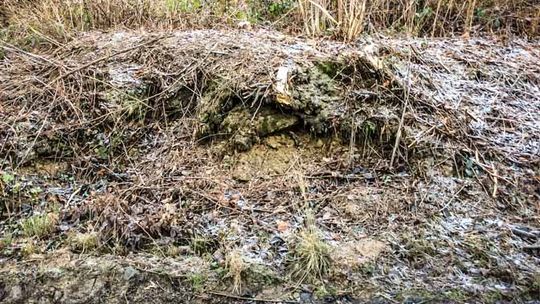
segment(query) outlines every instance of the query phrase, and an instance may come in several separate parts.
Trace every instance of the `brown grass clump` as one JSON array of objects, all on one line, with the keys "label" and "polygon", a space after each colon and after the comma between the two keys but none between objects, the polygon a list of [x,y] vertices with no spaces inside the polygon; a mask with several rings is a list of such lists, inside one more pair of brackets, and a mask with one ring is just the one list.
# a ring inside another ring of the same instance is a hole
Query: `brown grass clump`
[{"label": "brown grass clump", "polygon": [[315,281],[321,279],[329,270],[332,262],[330,256],[331,248],[325,241],[320,230],[315,226],[314,217],[309,211],[306,217],[306,227],[301,230],[297,236],[296,245],[293,252],[293,259],[291,263],[292,272],[292,276],[298,278],[300,282],[306,281]]},{"label": "brown grass clump", "polygon": [[225,267],[227,271],[225,278],[232,278],[232,291],[235,293],[240,293],[242,286],[242,273],[247,269],[247,265],[241,252],[239,249],[234,249],[227,254],[225,260]]},{"label": "brown grass clump", "polygon": [[23,256],[27,257],[34,254],[39,253],[40,249],[38,245],[36,245],[36,243],[31,240],[25,240],[21,246],[21,252]]},{"label": "brown grass clump", "polygon": [[84,253],[91,250],[96,249],[99,245],[99,234],[96,232],[87,232],[85,233],[74,233],[70,235],[68,240],[71,247],[75,250],[80,251]]},{"label": "brown grass clump", "polygon": [[0,25],[10,27],[5,35],[33,45],[46,42],[60,46],[63,40],[72,38],[75,33],[82,31],[124,28],[135,29],[186,29],[231,26],[235,26],[247,20],[251,23],[271,23],[275,26],[295,32],[302,31],[311,36],[331,36],[348,41],[357,40],[363,33],[386,32],[405,32],[411,35],[434,36],[470,35],[478,32],[504,34],[516,34],[520,36],[537,37],[540,32],[540,4],[534,0],[473,0],[461,2],[452,0],[403,1],[391,0],[285,0],[260,3],[256,1],[213,1],[209,3],[201,1],[173,0],[102,0],[90,1],[68,0],[5,0],[0,10]]}]

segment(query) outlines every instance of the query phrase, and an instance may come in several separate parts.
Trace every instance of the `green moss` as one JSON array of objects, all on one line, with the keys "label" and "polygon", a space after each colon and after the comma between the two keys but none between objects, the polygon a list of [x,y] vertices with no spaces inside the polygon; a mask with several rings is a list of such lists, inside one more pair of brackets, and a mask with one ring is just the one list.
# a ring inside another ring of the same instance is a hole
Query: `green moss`
[{"label": "green moss", "polygon": [[192,287],[193,290],[198,293],[204,291],[205,286],[208,279],[207,275],[203,273],[193,273],[188,277],[188,281]]},{"label": "green moss", "polygon": [[447,300],[449,300],[457,302],[464,302],[470,297],[465,291],[458,289],[454,289],[452,290],[451,290],[443,292],[443,297]]},{"label": "green moss", "polygon": [[268,267],[264,265],[258,264],[250,264],[250,267],[245,270],[246,281],[252,284],[259,285],[263,287],[271,285],[275,285],[277,283],[281,282],[280,278],[273,270]]},{"label": "green moss", "polygon": [[490,265],[496,264],[496,260],[490,253],[498,251],[493,242],[481,236],[477,235],[473,235],[468,237],[464,243],[463,242],[465,251],[471,256],[471,259],[475,261],[477,265],[484,267],[490,267]]},{"label": "green moss", "polygon": [[317,64],[317,68],[323,73],[327,75],[332,78],[336,77],[339,73],[339,71],[342,67],[342,64],[338,62],[334,61],[328,61],[324,62],[320,62]]},{"label": "green moss", "polygon": [[518,285],[524,286],[523,292],[521,293],[520,297],[524,299],[528,299],[532,300],[537,299],[538,295],[540,295],[540,272],[536,272],[531,278],[527,278]]},{"label": "green moss", "polygon": [[535,274],[533,280],[532,286],[531,289],[536,290],[539,294],[540,292],[540,272],[536,273]]},{"label": "green moss", "polygon": [[482,298],[482,302],[487,303],[495,303],[504,300],[505,297],[504,296],[500,291],[495,290],[492,290],[482,293],[481,298]]},{"label": "green moss", "polygon": [[309,67],[307,68],[301,68],[296,71],[294,82],[291,87],[292,91],[292,103],[290,107],[295,110],[300,111],[308,115],[317,115],[334,103],[340,101],[340,95],[337,89],[337,85],[336,81],[326,74],[321,71],[318,67]]},{"label": "green moss", "polygon": [[259,136],[266,136],[286,129],[294,126],[299,123],[299,118],[295,116],[279,113],[278,113],[274,112],[268,112],[261,115],[257,120],[256,130]]},{"label": "green moss", "polygon": [[374,262],[368,261],[370,262],[366,262],[361,265],[360,264],[359,272],[366,276],[371,276],[375,273],[376,269],[376,265]]},{"label": "green moss", "polygon": [[111,89],[107,91],[103,94],[103,98],[108,102],[119,107],[119,114],[123,117],[131,119],[140,120],[146,116],[147,112],[150,107],[141,100],[141,98],[144,94],[142,88],[136,88],[138,89],[125,90],[115,89]]},{"label": "green moss", "polygon": [[6,185],[8,185],[12,183],[15,179],[15,175],[13,173],[5,172],[2,174],[1,181]]},{"label": "green moss", "polygon": [[227,113],[220,126],[220,129],[225,133],[231,134],[240,132],[247,128],[251,117],[250,112],[246,109],[241,107],[237,107]]},{"label": "green moss", "polygon": [[419,258],[423,258],[432,256],[436,256],[437,252],[435,248],[435,244],[428,240],[421,238],[415,239],[408,239],[406,242],[405,247],[407,251],[407,256],[412,259]]},{"label": "green moss", "polygon": [[234,106],[233,99],[230,93],[234,90],[229,89],[226,82],[210,81],[204,89],[203,94],[200,100],[198,108],[198,118],[205,126],[204,130],[199,131],[199,136],[209,135],[206,133],[217,131],[220,125],[223,121],[227,112],[231,111]]},{"label": "green moss", "polygon": [[0,238],[0,252],[3,252],[10,247],[13,242],[13,237],[11,233],[7,233],[4,237]]},{"label": "green moss", "polygon": [[301,120],[296,116],[283,113],[277,109],[268,107],[264,107],[257,112],[253,113],[247,109],[240,106],[239,105],[226,114],[219,128],[223,133],[232,135],[231,142],[235,150],[244,151],[248,150],[261,138],[285,130],[298,124]]}]

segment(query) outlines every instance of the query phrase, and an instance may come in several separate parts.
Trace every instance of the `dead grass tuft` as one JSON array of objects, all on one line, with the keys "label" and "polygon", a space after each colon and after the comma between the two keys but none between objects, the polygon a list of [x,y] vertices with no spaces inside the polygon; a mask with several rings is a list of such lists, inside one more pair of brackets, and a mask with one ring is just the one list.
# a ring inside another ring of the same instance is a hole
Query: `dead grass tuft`
[{"label": "dead grass tuft", "polygon": [[241,292],[242,288],[242,279],[243,273],[247,268],[248,266],[242,253],[240,249],[234,249],[227,253],[225,260],[225,267],[227,271],[225,278],[232,278],[232,291],[237,294]]},{"label": "dead grass tuft", "polygon": [[71,247],[75,250],[80,251],[83,253],[96,249],[99,245],[99,236],[97,232],[88,232],[84,233],[74,233],[68,237],[68,241]]},{"label": "dead grass tuft", "polygon": [[301,282],[306,281],[314,281],[322,279],[324,274],[325,274],[329,271],[331,264],[331,247],[326,243],[320,230],[315,226],[314,217],[308,210],[306,217],[306,227],[299,232],[296,239],[296,245],[293,252],[293,258],[291,262],[292,276],[296,278]]},{"label": "dead grass tuft", "polygon": [[21,254],[26,257],[30,256],[34,254],[39,253],[40,249],[40,246],[38,245],[32,240],[27,239],[27,240],[24,241],[21,246]]}]

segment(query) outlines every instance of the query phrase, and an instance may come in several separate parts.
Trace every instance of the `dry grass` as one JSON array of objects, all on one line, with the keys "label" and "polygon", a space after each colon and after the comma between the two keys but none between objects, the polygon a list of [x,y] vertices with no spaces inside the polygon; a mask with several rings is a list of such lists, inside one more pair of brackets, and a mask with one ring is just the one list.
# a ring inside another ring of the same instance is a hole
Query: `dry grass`
[{"label": "dry grass", "polygon": [[86,233],[74,233],[69,236],[68,239],[70,246],[75,250],[80,251],[83,253],[87,252],[96,248],[99,246],[99,234],[96,232],[88,232]]},{"label": "dry grass", "polygon": [[316,36],[327,35],[329,31],[347,41],[351,41],[358,38],[362,33],[368,33],[392,30],[404,31],[413,35],[445,36],[459,34],[469,35],[475,31],[489,32],[516,33],[528,36],[537,36],[540,19],[540,5],[530,0],[470,0],[461,2],[453,0],[402,1],[390,0],[378,0],[374,1],[360,0],[298,0],[298,6],[304,30],[309,35]]},{"label": "dry grass", "polygon": [[206,4],[200,1],[182,0],[97,0],[93,1],[71,0],[39,0],[35,1],[27,0],[4,0],[3,12],[0,10],[0,24],[5,23],[10,25],[10,35],[20,39],[44,40],[59,46],[62,41],[71,39],[77,32],[93,30],[102,30],[123,28],[136,29],[142,28],[151,29],[177,29],[207,27],[212,25],[233,23],[240,19],[245,18],[246,13],[242,13],[243,5],[226,6],[227,1],[218,1]]},{"label": "dry grass", "polygon": [[40,249],[41,248],[37,245],[36,245],[34,241],[30,240],[25,240],[25,241],[21,246],[21,252],[23,256],[27,257],[33,254],[39,253]]},{"label": "dry grass", "polygon": [[227,253],[225,260],[225,267],[227,271],[226,278],[232,278],[232,291],[237,294],[242,290],[242,273],[247,269],[247,265],[245,261],[241,251],[238,249],[234,249]]},{"label": "dry grass", "polygon": [[[0,15],[0,24],[9,25],[9,35],[34,44],[38,41],[44,41],[58,45],[78,32],[99,29],[129,28],[166,29],[205,28],[226,25],[233,25],[242,20],[256,22],[278,18],[275,24],[292,31],[302,30],[310,36],[331,36],[348,41],[356,39],[364,33],[385,32],[405,32],[412,35],[434,36],[469,35],[478,32],[490,33],[517,34],[521,36],[536,37],[540,32],[540,4],[533,0],[470,0],[461,2],[454,0],[399,1],[395,0],[294,0],[270,1],[269,4],[243,1],[221,1],[209,2],[186,0],[103,0],[90,1],[71,0],[4,0]],[[284,8],[291,7],[290,9],[277,10],[276,7]],[[272,15],[278,10],[280,15]]]},{"label": "dry grass", "polygon": [[316,226],[314,216],[311,211],[306,211],[305,226],[298,234],[295,247],[294,248],[294,257],[291,264],[292,276],[296,278],[301,282],[306,281],[315,281],[323,278],[323,275],[329,271],[331,263],[330,252],[331,254],[331,248],[325,241],[320,230]]}]

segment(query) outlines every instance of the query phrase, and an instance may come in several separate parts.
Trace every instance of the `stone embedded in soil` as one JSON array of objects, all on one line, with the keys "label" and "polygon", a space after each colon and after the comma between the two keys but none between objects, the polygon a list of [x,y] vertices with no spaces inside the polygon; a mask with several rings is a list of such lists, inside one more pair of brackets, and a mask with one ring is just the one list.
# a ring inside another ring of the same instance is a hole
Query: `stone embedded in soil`
[{"label": "stone embedded in soil", "polygon": [[[279,97],[285,93],[258,100],[237,100],[236,95],[221,92],[223,84],[215,83],[209,84],[200,101],[198,108],[198,115],[202,125],[199,131],[199,136],[203,137],[212,134],[226,134],[235,150],[244,151],[248,150],[263,137],[284,131],[291,128],[300,126],[311,133],[319,135],[329,134],[338,130],[348,135],[353,131],[350,125],[353,120],[357,125],[357,118],[351,116],[358,111],[353,111],[351,106],[364,106],[361,104],[347,103],[349,90],[348,76],[340,75],[340,71],[350,64],[356,64],[343,59],[337,59],[333,61],[316,61],[294,65],[289,70],[286,101]],[[365,89],[369,91],[380,80],[381,76],[368,73],[354,85],[363,86],[369,84]],[[344,81],[341,77],[348,79]]]},{"label": "stone embedded in soil", "polygon": [[254,144],[260,140],[260,137],[264,137],[291,128],[298,124],[300,120],[297,116],[283,113],[277,109],[268,108],[264,108],[253,114],[245,108],[238,107],[229,112],[221,124],[221,129],[228,134],[232,134],[231,140],[234,148],[241,151],[249,150]]},{"label": "stone embedded in soil", "polygon": [[127,281],[128,281],[137,276],[139,272],[139,271],[134,268],[130,266],[129,266],[125,268],[123,274],[123,279]]}]

